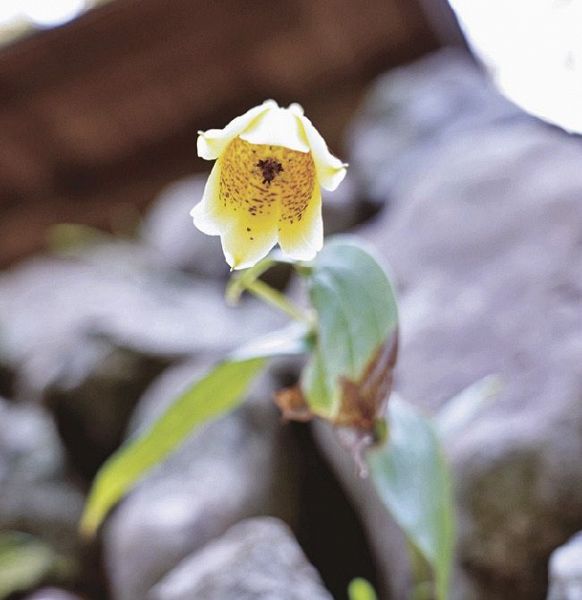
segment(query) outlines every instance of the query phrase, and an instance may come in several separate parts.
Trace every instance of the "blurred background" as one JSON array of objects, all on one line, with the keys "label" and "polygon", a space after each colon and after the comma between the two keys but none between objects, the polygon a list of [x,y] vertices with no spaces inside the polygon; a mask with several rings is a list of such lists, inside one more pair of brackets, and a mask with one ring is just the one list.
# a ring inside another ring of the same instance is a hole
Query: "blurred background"
[{"label": "blurred background", "polygon": [[[217,240],[195,230],[187,213],[200,198],[209,164],[196,157],[196,131],[220,126],[266,98],[301,103],[336,154],[351,164],[346,182],[324,202],[326,232],[354,231],[363,236],[391,266],[401,294],[402,348],[396,375],[396,391],[435,415],[463,390],[493,397],[443,440],[454,471],[458,525],[453,599],[458,600],[576,600],[582,593],[582,460],[582,142],[582,2],[575,0],[333,0],[239,1],[231,0],[0,0],[0,577],[0,597],[39,600],[105,599],[142,600],[277,598],[342,599],[353,576],[367,577],[383,599],[407,599],[412,590],[404,540],[366,482],[324,427],[282,424],[270,401],[274,390],[297,379],[298,364],[279,362],[262,378],[245,407],[205,428],[141,483],[109,518],[97,541],[81,540],[76,529],[86,493],[97,470],[126,437],[147,424],[199,373],[230,349],[284,322],[248,298],[238,309],[226,308],[221,297],[228,274]],[[282,269],[270,275],[273,286],[285,287],[290,274]],[[500,384],[491,395],[478,385],[492,375]]]},{"label": "blurred background", "polygon": [[[3,0],[0,19],[2,49],[0,114],[3,137],[0,159],[1,232],[0,261],[3,265],[38,249],[45,243],[47,226],[64,221],[108,227],[128,227],[168,182],[208,166],[197,160],[192,145],[197,130],[223,123],[269,96],[284,104],[300,99],[337,151],[341,150],[343,132],[369,82],[380,72],[439,47],[438,33],[418,2],[371,2],[357,8],[348,2],[257,2],[242,9],[239,2],[144,1],[98,2],[75,0]],[[453,21],[447,23],[452,38],[457,35]]]}]

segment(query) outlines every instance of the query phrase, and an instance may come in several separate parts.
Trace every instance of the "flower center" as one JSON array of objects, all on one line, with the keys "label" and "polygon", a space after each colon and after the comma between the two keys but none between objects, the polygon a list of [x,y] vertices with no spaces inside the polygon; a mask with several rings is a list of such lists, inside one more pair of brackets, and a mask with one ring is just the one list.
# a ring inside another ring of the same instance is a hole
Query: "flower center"
[{"label": "flower center", "polygon": [[263,183],[269,185],[278,174],[284,171],[282,164],[276,160],[272,158],[268,158],[263,160],[259,160],[256,165],[258,167],[261,169],[263,178]]},{"label": "flower center", "polygon": [[252,144],[236,137],[229,145],[220,159],[221,167],[220,172],[219,193],[220,205],[234,217],[240,217],[239,221],[248,220],[244,225],[252,229],[251,236],[262,221],[271,223],[275,219],[280,225],[300,222],[312,196],[316,182],[315,168],[311,153],[304,153],[279,146]]}]

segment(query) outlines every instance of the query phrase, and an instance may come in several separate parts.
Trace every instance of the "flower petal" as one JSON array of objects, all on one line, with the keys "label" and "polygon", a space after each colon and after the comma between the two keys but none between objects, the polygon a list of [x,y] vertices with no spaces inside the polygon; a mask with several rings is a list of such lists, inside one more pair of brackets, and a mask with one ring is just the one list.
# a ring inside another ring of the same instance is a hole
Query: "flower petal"
[{"label": "flower petal", "polygon": [[221,225],[218,210],[220,206],[220,180],[221,166],[220,161],[216,161],[213,167],[206,183],[201,201],[191,210],[190,215],[192,216],[194,224],[199,230],[208,235],[220,235],[221,231],[229,224],[224,222],[222,228]]},{"label": "flower petal", "polygon": [[289,111],[296,116],[303,116],[304,114],[304,110],[302,106],[298,103],[294,102],[289,105],[288,108]]},{"label": "flower petal", "polygon": [[[220,236],[224,254],[227,262],[231,268],[237,270],[251,267],[265,257],[277,242],[277,222],[275,218],[267,222],[263,223],[260,228],[256,226],[256,220],[252,223],[240,221],[233,222],[230,228]],[[255,225],[251,236],[249,230],[248,224]]]},{"label": "flower petal", "polygon": [[[209,235],[220,235],[223,249],[227,263],[234,269],[247,268],[262,259],[277,242],[277,224],[279,216],[279,202],[273,202],[271,206],[247,204],[248,188],[239,189],[234,187],[236,181],[248,181],[249,177],[242,179],[245,162],[237,163],[232,155],[234,147],[215,163],[206,184],[202,200],[190,211],[195,225],[200,231]],[[237,142],[234,146],[239,146],[243,142]]]},{"label": "flower petal", "polygon": [[229,145],[218,160],[208,185],[210,192],[204,195],[207,201],[203,208],[194,210],[204,228],[219,232],[226,259],[232,268],[239,269],[251,266],[266,255],[277,242],[277,230],[280,213],[280,195],[287,189],[284,180],[296,171],[292,161],[288,166],[285,159],[292,158],[296,155],[307,158],[311,161],[310,155],[295,153],[286,149],[276,147],[252,145],[236,136]]},{"label": "flower petal", "polygon": [[347,164],[331,154],[324,139],[308,118],[302,115],[295,116],[300,122],[314,159],[318,181],[325,190],[334,191],[345,177]]},{"label": "flower petal", "polygon": [[[308,209],[316,182],[315,168],[311,154],[297,151],[277,145],[252,144],[237,136],[219,159],[221,164],[219,199],[218,206],[215,212],[220,222],[227,222],[228,226],[221,231],[223,247],[227,261],[234,268],[250,267],[267,254],[271,247],[276,244],[279,229],[286,231],[288,227],[302,220],[304,212]],[[291,238],[296,229],[289,229],[289,235],[284,235],[290,247],[294,248]],[[299,228],[299,235],[305,235],[303,229]]]},{"label": "flower petal", "polygon": [[254,120],[249,125],[244,131],[240,133],[240,138],[250,143],[260,145],[269,145],[278,146],[305,153],[309,152],[310,149],[295,111],[296,107],[292,110],[279,107],[275,105],[271,107]]},{"label": "flower petal", "polygon": [[[281,220],[279,227],[279,244],[284,254],[293,259],[306,261],[312,260],[323,245],[323,229],[321,191],[318,183],[314,182],[313,190],[309,202],[297,219],[287,220]],[[283,204],[281,213],[285,213],[285,205]]]},{"label": "flower petal", "polygon": [[226,148],[231,141],[252,124],[253,121],[263,113],[271,109],[278,108],[277,103],[273,100],[267,100],[260,105],[252,108],[242,115],[237,117],[231,121],[222,129],[210,129],[204,132],[200,131],[197,143],[198,156],[207,160],[212,160],[218,158]]}]

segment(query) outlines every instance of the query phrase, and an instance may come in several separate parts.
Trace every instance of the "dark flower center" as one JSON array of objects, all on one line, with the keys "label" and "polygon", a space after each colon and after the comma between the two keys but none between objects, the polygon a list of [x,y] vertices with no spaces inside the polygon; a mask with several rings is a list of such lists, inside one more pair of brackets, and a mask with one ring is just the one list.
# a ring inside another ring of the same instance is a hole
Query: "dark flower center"
[{"label": "dark flower center", "polygon": [[281,163],[271,158],[268,158],[264,160],[259,160],[256,166],[260,168],[262,172],[263,179],[263,183],[269,185],[273,180],[279,173],[283,172],[283,167]]}]

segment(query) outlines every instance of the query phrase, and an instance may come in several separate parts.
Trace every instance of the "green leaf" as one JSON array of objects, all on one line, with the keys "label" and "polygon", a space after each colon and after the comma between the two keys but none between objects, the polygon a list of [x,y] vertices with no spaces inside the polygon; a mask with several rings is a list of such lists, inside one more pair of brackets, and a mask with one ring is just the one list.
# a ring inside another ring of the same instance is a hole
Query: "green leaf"
[{"label": "green leaf", "polygon": [[153,467],[162,461],[184,441],[198,426],[236,407],[251,382],[265,364],[265,358],[247,358],[239,361],[235,360],[221,363],[179,397],[155,423],[141,436],[128,442],[104,464],[97,476],[90,494],[81,523],[81,530],[86,535],[93,535],[109,511],[134,484],[138,481]]},{"label": "green leaf", "polygon": [[310,299],[319,319],[315,353],[302,378],[302,388],[312,411],[324,417],[334,419],[338,414],[342,398],[341,381],[361,382],[370,369],[383,346],[395,340],[398,322],[396,301],[392,287],[386,273],[371,254],[354,237],[340,236],[329,241],[312,264],[308,279]]},{"label": "green leaf", "polygon": [[152,468],[161,462],[183,442],[196,428],[236,407],[242,399],[249,385],[265,364],[267,358],[308,352],[310,347],[309,330],[305,325],[295,323],[283,329],[266,335],[237,350],[203,377],[194,382],[190,388],[175,400],[161,417],[142,435],[128,442],[108,459],[97,474],[81,522],[81,531],[88,536],[93,535],[112,507]]},{"label": "green leaf", "polygon": [[88,536],[93,535],[112,507],[152,468],[161,462],[183,442],[196,428],[234,408],[240,403],[249,385],[270,357],[303,353],[310,349],[309,329],[303,324],[293,324],[288,327],[260,338],[237,350],[203,377],[194,382],[192,386],[174,401],[166,411],[145,433],[122,446],[101,468],[94,482],[81,522],[81,531]]},{"label": "green leaf", "polygon": [[348,592],[349,600],[377,600],[377,596],[373,587],[366,579],[360,578],[355,578],[349,583]]},{"label": "green leaf", "polygon": [[57,570],[59,558],[52,549],[29,535],[17,532],[5,532],[0,534],[0,599],[4,599],[16,592],[23,592],[38,585]]},{"label": "green leaf", "polygon": [[65,223],[52,225],[48,230],[47,237],[48,245],[53,252],[60,254],[68,255],[77,253],[81,250],[106,242],[113,242],[114,236],[91,226],[81,224]]},{"label": "green leaf", "polygon": [[389,425],[388,443],[382,447],[370,450],[367,456],[370,473],[380,498],[387,507],[412,544],[432,567],[435,579],[436,597],[440,600],[447,600],[454,539],[454,508],[450,474],[438,436],[431,422],[415,408],[397,397],[390,399],[388,419]]}]

